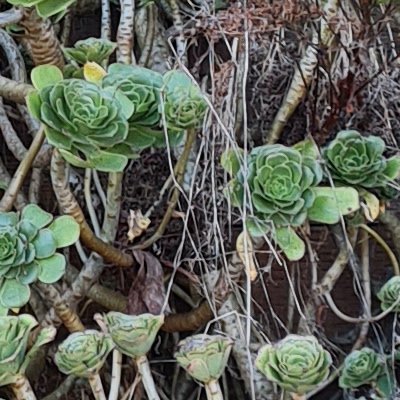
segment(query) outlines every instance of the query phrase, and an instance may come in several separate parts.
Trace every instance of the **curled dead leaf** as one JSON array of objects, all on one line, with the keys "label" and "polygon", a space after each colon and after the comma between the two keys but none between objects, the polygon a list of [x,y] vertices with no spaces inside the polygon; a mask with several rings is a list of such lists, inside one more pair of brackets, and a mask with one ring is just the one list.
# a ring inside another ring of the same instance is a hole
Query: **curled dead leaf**
[{"label": "curled dead leaf", "polygon": [[254,261],[254,249],[253,244],[249,235],[247,231],[245,230],[240,233],[237,239],[236,244],[236,250],[240,259],[245,267],[246,273],[250,278],[251,281],[254,281],[257,277],[257,272],[256,267]]},{"label": "curled dead leaf", "polygon": [[129,230],[127,234],[128,240],[132,242],[135,238],[139,237],[146,231],[150,224],[150,219],[146,217],[142,214],[141,210],[130,210],[130,214],[128,218],[128,224]]}]

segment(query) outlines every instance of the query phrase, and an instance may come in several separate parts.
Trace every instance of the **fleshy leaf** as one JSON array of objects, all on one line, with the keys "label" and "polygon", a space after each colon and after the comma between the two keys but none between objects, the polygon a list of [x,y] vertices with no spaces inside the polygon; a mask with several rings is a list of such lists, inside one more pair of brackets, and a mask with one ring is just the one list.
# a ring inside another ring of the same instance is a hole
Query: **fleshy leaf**
[{"label": "fleshy leaf", "polygon": [[295,261],[299,260],[304,256],[305,252],[305,245],[303,241],[296,233],[291,227],[284,227],[280,228],[277,228],[275,232],[275,239],[278,245],[290,261]]},{"label": "fleshy leaf", "polygon": [[126,166],[128,162],[128,158],[124,155],[99,151],[91,157],[90,161],[95,167],[97,170],[105,172],[119,172],[123,171]]},{"label": "fleshy leaf", "polygon": [[317,159],[319,154],[318,149],[313,141],[309,139],[306,139],[294,145],[293,148],[294,148],[300,152],[303,156],[308,157],[315,159]]},{"label": "fleshy leaf", "polygon": [[19,308],[23,306],[28,303],[30,296],[30,289],[28,285],[25,285],[15,280],[6,279],[3,283],[0,289],[0,306],[7,308]]},{"label": "fleshy leaf", "polygon": [[65,215],[55,219],[48,229],[52,232],[57,248],[67,247],[75,243],[79,238],[80,233],[80,229],[79,224],[75,221],[73,217]]},{"label": "fleshy leaf", "polygon": [[65,258],[62,254],[56,253],[54,255],[46,259],[38,260],[39,268],[39,272],[38,279],[42,282],[48,284],[54,283],[62,277],[65,272],[66,262]]},{"label": "fleshy leaf", "polygon": [[85,63],[83,71],[84,77],[87,81],[95,83],[102,81],[100,80],[108,73],[104,70],[105,69],[95,62],[92,62],[88,61],[90,62]]},{"label": "fleshy leaf", "polygon": [[49,229],[43,229],[38,232],[38,234],[32,243],[34,245],[36,252],[36,258],[41,259],[46,258],[51,256],[55,253],[56,249],[56,241],[51,230]]},{"label": "fleshy leaf", "polygon": [[31,73],[31,78],[33,85],[36,89],[40,90],[47,86],[55,84],[63,80],[63,75],[61,70],[57,67],[53,65],[41,65],[34,68]]},{"label": "fleshy leaf", "polygon": [[37,91],[33,90],[34,91],[29,92],[27,96],[26,97],[26,101],[28,109],[30,113],[34,118],[39,119],[40,119],[40,113],[41,101],[39,93]]},{"label": "fleshy leaf", "polygon": [[229,174],[233,177],[238,173],[241,167],[243,156],[244,151],[241,149],[229,149],[224,152],[221,157],[221,165],[225,170]]},{"label": "fleshy leaf", "polygon": [[356,189],[348,187],[339,187],[335,188],[327,187],[319,187],[311,189],[316,197],[313,204],[308,211],[308,217],[311,221],[329,224],[334,224],[339,222],[340,216],[344,216],[352,213],[358,210],[360,206],[358,193]]},{"label": "fleshy leaf", "polygon": [[22,219],[27,220],[28,220],[35,226],[39,229],[43,228],[51,222],[53,218],[51,214],[43,210],[38,206],[35,204],[30,204],[26,206],[25,206],[22,212],[21,217]]}]

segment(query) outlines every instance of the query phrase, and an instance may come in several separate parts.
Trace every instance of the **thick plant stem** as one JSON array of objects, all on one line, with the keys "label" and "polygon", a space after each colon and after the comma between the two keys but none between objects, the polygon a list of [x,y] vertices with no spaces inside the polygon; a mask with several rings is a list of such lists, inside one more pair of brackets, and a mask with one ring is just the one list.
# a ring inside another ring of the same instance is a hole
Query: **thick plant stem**
[{"label": "thick plant stem", "polygon": [[217,380],[213,380],[208,383],[205,384],[205,388],[207,397],[208,400],[223,400],[223,395],[219,384]]},{"label": "thick plant stem", "polygon": [[93,393],[95,399],[98,400],[107,400],[104,391],[102,383],[99,374],[95,374],[88,378],[89,383]]},{"label": "thick plant stem", "polygon": [[50,20],[41,18],[37,13],[35,8],[27,8],[23,7],[23,17],[20,23],[25,29],[25,37],[29,45],[32,58],[35,65],[40,65],[49,64],[58,66],[61,69],[64,65],[64,59],[60,43],[54,30],[54,28]]},{"label": "thick plant stem", "polygon": [[146,356],[140,356],[135,359],[136,365],[137,363],[138,370],[141,376],[143,385],[147,394],[148,400],[161,400],[156,390],[156,388],[148,360]]},{"label": "thick plant stem", "polygon": [[34,90],[33,86],[25,83],[19,82],[0,76],[0,96],[7,100],[9,100],[23,105],[26,101],[25,99],[29,92]]},{"label": "thick plant stem", "polygon": [[57,150],[54,150],[51,166],[51,174],[53,186],[58,202],[63,213],[72,216],[79,224],[81,229],[80,238],[85,246],[99,254],[105,261],[120,267],[127,268],[132,266],[134,262],[133,258],[128,254],[122,252],[108,243],[106,243],[95,235],[87,223],[84,215],[72,192],[69,187],[68,176],[66,169],[65,162]]},{"label": "thick plant stem", "polygon": [[295,393],[293,393],[291,394],[292,400],[306,400],[306,396],[304,395],[299,395]]},{"label": "thick plant stem", "polygon": [[45,139],[45,135],[43,127],[41,128],[33,140],[31,145],[29,149],[26,153],[24,159],[20,163],[9,185],[0,202],[0,211],[10,211],[26,176],[28,173],[32,165],[34,160],[40,149]]},{"label": "thick plant stem", "polygon": [[36,397],[28,380],[25,376],[26,375],[19,375],[15,383],[11,385],[10,386],[13,391],[15,395],[17,400],[36,400]]},{"label": "thick plant stem", "polygon": [[192,147],[195,141],[196,137],[196,131],[193,129],[188,130],[185,144],[184,149],[176,165],[174,170],[176,183],[177,185],[174,189],[169,205],[159,226],[154,234],[148,239],[142,243],[133,248],[142,250],[147,248],[155,242],[161,238],[165,231],[174,211],[180,196],[180,189],[179,185],[181,185],[183,180],[187,163],[190,153]]},{"label": "thick plant stem", "polygon": [[121,378],[122,360],[122,353],[116,349],[113,350],[112,374],[111,384],[109,393],[108,400],[118,400],[119,391]]},{"label": "thick plant stem", "polygon": [[313,36],[312,43],[307,47],[306,52],[300,63],[299,67],[296,70],[291,84],[280,108],[273,122],[267,137],[267,143],[274,143],[278,141],[285,125],[300,103],[305,96],[307,92],[308,87],[312,80],[315,69],[318,63],[318,46],[320,42],[323,45],[328,45],[334,35],[329,26],[329,21],[333,19],[336,15],[339,4],[339,0],[328,0],[324,7],[325,16],[321,18],[320,32],[315,32]]},{"label": "thick plant stem", "polygon": [[117,61],[121,63],[128,64],[132,64],[133,58],[133,47],[134,39],[133,35],[134,29],[134,16],[135,4],[134,0],[120,0],[121,10],[121,15],[117,33],[117,44],[118,48],[117,53]]}]

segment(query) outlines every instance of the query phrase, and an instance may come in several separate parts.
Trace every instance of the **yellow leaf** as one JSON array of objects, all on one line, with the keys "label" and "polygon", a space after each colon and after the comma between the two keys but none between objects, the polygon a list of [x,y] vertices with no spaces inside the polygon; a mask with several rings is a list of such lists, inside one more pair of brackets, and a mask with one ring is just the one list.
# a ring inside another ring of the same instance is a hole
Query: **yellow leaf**
[{"label": "yellow leaf", "polygon": [[378,198],[373,194],[369,192],[365,191],[364,190],[361,194],[361,195],[365,203],[365,207],[363,207],[364,211],[364,214],[367,220],[371,222],[375,221],[378,218],[380,214],[380,203]]},{"label": "yellow leaf", "polygon": [[245,267],[246,273],[249,277],[252,282],[257,278],[257,272],[256,267],[254,261],[254,249],[253,244],[247,231],[242,231],[239,235],[236,242],[236,250],[240,259]]},{"label": "yellow leaf", "polygon": [[87,62],[84,66],[84,71],[83,71],[85,79],[90,82],[96,83],[102,79],[107,73],[104,68],[103,68],[98,64],[94,62]]}]

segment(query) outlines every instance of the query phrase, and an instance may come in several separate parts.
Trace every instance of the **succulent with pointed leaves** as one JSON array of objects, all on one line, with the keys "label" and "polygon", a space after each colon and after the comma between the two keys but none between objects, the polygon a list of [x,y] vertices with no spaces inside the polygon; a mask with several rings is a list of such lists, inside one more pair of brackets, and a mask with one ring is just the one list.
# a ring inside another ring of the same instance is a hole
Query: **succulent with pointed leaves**
[{"label": "succulent with pointed leaves", "polygon": [[382,286],[377,295],[378,299],[381,301],[381,307],[383,311],[387,310],[391,307],[393,312],[400,312],[400,276],[395,276],[390,279]]},{"label": "succulent with pointed leaves", "polygon": [[359,208],[359,199],[357,191],[352,188],[343,187],[339,188],[319,187],[323,175],[316,146],[309,139],[292,147],[288,147],[278,144],[255,147],[247,156],[247,162],[245,166],[242,151],[229,151],[224,154],[221,160],[222,165],[233,178],[229,183],[228,192],[234,206],[243,207],[245,200],[245,194],[249,191],[250,201],[246,203],[251,215],[246,222],[249,233],[254,237],[261,237],[270,232],[274,239],[290,260],[297,260],[303,257],[305,250],[305,244],[296,233],[294,228],[299,227],[307,220],[330,224],[338,223],[341,217],[355,211]]},{"label": "succulent with pointed leaves", "polygon": [[52,16],[66,11],[70,5],[71,5],[77,0],[65,0],[61,1],[47,0],[7,0],[10,4],[18,6],[27,7],[31,7],[35,6],[38,14],[43,18],[47,18]]},{"label": "succulent with pointed leaves", "polygon": [[81,332],[76,332],[69,335],[67,339],[60,344],[55,356],[55,362],[60,371],[68,375],[73,375],[79,377],[89,378],[99,373],[108,355],[114,349],[114,344],[110,336],[95,330],[88,330]]},{"label": "succulent with pointed leaves", "polygon": [[11,212],[0,212],[0,307],[7,308],[20,308],[28,302],[30,295],[29,285],[37,280],[46,283],[53,283],[60,279],[65,271],[66,261],[63,255],[56,252],[58,248],[70,246],[78,240],[80,231],[79,226],[71,216],[62,216],[53,220],[53,216],[34,204],[28,204],[21,213]]},{"label": "succulent with pointed leaves", "polygon": [[116,43],[110,41],[106,39],[90,37],[86,39],[82,40],[76,42],[72,48],[65,48],[64,51],[66,57],[72,60],[78,64],[83,65],[88,62],[94,62],[100,64],[105,60],[115,51],[116,47]]},{"label": "succulent with pointed leaves", "polygon": [[104,321],[107,327],[108,331],[117,347],[120,352],[126,355],[134,358],[146,355],[151,348],[158,332],[164,322],[164,315],[143,314],[134,316],[135,315],[129,315],[118,312],[110,312],[104,315]]},{"label": "succulent with pointed leaves", "polygon": [[207,109],[207,104],[201,91],[191,80],[187,75],[180,71],[168,71],[163,77],[164,83],[163,89],[164,97],[163,110],[165,114],[165,118],[168,130],[182,131],[183,130],[196,128],[201,122]]},{"label": "succulent with pointed leaves", "polygon": [[41,331],[38,336],[36,341],[27,354],[26,353],[29,335],[33,328],[37,325],[37,321],[31,316],[27,314],[22,314],[18,316],[8,316],[0,317],[0,386],[12,384],[16,382],[20,376],[24,374],[29,361],[40,346],[53,340],[56,332],[55,327],[47,328]]},{"label": "succulent with pointed leaves", "polygon": [[[380,137],[374,136],[363,137],[358,131],[350,130],[346,130],[338,133],[336,137],[323,152],[323,157],[327,164],[328,169],[334,181],[343,184],[350,185],[354,187],[367,189],[382,190],[391,182],[398,178],[400,174],[400,157],[396,156],[386,159],[383,154],[385,150],[385,143]],[[389,193],[386,189],[382,194]]]},{"label": "succulent with pointed leaves", "polygon": [[269,380],[278,384],[281,388],[298,395],[303,395],[310,391],[324,381],[329,376],[329,369],[332,363],[332,359],[329,353],[319,343],[315,337],[311,336],[288,335],[276,344],[263,346],[259,351],[256,361],[256,366]]},{"label": "succulent with pointed leaves", "polygon": [[340,374],[339,385],[341,388],[354,389],[366,384],[373,384],[384,371],[384,364],[382,358],[373,350],[369,348],[364,348],[360,350],[353,351],[344,359],[344,366]]}]

